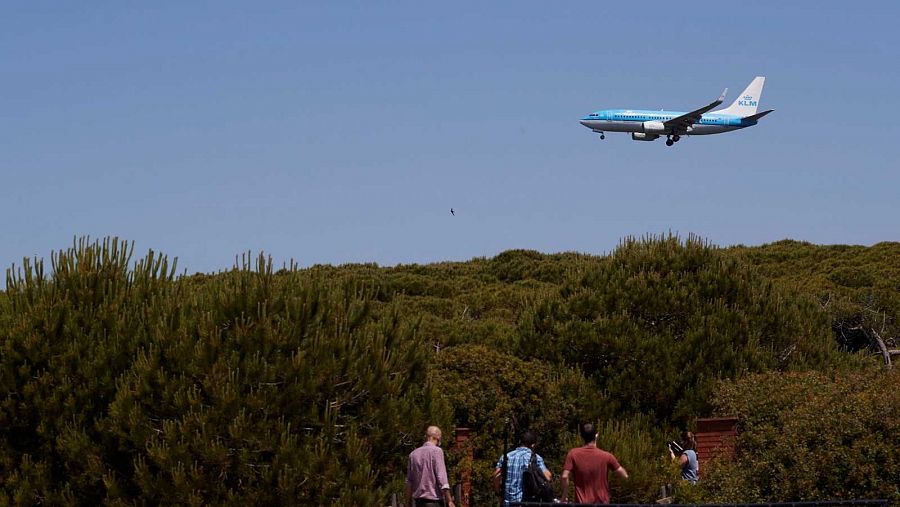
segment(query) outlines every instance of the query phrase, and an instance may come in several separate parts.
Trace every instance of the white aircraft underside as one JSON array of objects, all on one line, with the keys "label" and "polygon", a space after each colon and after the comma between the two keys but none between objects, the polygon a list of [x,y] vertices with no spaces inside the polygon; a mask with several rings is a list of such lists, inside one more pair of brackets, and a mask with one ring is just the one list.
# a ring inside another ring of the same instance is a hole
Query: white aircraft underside
[{"label": "white aircraft underside", "polygon": [[[669,130],[657,131],[644,129],[643,122],[629,121],[597,120],[593,121],[581,121],[582,124],[590,128],[596,132],[651,133],[663,135],[674,134],[675,130]],[[744,126],[712,125],[707,125],[693,124],[685,129],[685,133],[680,135],[705,135],[722,133],[745,128]]]}]

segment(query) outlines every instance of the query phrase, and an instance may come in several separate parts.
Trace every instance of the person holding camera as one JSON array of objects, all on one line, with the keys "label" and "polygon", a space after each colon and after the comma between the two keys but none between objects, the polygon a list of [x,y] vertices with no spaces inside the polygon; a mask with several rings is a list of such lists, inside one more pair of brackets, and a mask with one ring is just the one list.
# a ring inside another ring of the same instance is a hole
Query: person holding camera
[{"label": "person holding camera", "polygon": [[687,481],[693,485],[697,483],[699,479],[699,463],[696,451],[696,439],[694,433],[687,431],[683,431],[681,437],[681,443],[671,442],[668,446],[672,460],[678,460],[681,465],[681,478]]}]

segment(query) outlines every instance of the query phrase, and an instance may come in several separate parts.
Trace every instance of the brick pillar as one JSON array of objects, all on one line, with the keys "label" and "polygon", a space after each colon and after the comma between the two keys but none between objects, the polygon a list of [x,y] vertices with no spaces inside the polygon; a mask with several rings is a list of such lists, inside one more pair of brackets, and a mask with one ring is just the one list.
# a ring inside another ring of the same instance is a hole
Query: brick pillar
[{"label": "brick pillar", "polygon": [[696,423],[697,456],[699,460],[705,461],[713,459],[734,457],[735,451],[735,441],[737,434],[737,427],[738,419],[734,417],[698,419]]},{"label": "brick pillar", "polygon": [[465,456],[460,463],[460,474],[461,494],[459,500],[459,507],[470,507],[472,489],[471,480],[474,456],[471,446],[465,444],[470,437],[471,433],[471,429],[467,428],[456,428],[455,435],[454,449],[461,449],[465,452]]}]

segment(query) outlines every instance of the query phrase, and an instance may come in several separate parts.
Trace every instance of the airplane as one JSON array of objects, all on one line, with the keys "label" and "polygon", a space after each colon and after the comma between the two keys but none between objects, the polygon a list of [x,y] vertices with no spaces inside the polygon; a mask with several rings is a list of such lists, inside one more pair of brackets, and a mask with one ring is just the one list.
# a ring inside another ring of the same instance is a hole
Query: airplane
[{"label": "airplane", "polygon": [[765,79],[765,76],[757,76],[729,107],[715,111],[710,111],[723,103],[727,91],[727,87],[718,99],[703,107],[687,113],[683,112],[621,109],[611,109],[594,112],[581,119],[580,123],[594,132],[600,134],[600,140],[605,139],[605,132],[630,132],[634,141],[654,141],[664,134],[667,138],[666,145],[671,147],[684,136],[717,134],[741,129],[755,125],[761,118],[774,111],[774,108],[757,114],[757,109]]}]

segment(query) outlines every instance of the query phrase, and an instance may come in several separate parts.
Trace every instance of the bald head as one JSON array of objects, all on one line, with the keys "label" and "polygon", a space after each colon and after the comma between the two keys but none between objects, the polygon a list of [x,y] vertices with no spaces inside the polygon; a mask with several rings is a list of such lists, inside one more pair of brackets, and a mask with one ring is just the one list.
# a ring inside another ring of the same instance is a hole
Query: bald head
[{"label": "bald head", "polygon": [[442,437],[442,433],[439,427],[435,426],[429,426],[426,431],[426,440],[436,444],[439,444]]}]

